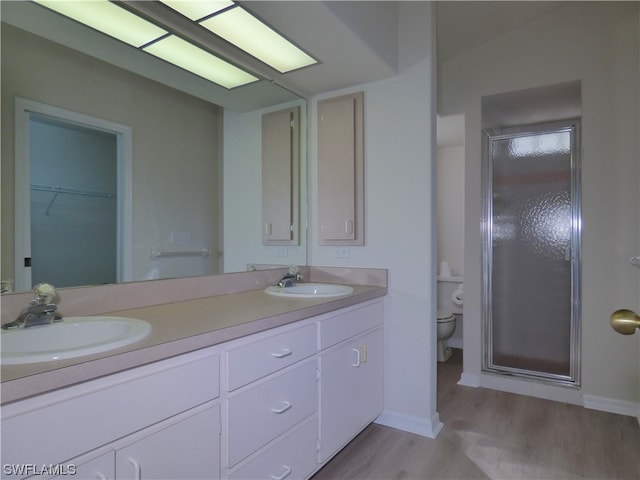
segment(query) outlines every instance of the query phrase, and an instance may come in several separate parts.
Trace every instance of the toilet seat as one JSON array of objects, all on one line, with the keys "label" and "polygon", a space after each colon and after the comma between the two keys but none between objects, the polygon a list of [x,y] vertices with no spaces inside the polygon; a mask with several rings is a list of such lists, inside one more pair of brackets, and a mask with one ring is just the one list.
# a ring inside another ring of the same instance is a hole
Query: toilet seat
[{"label": "toilet seat", "polygon": [[440,323],[444,323],[449,322],[455,320],[455,316],[451,313],[446,311],[437,310],[437,322]]}]

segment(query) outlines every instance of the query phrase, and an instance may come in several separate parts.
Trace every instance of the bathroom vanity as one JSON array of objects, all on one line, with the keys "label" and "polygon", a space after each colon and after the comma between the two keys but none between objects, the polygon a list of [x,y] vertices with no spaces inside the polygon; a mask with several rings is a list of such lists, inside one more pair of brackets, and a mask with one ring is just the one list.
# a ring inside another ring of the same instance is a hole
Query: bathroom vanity
[{"label": "bathroom vanity", "polygon": [[[139,346],[117,354],[74,363],[50,372],[34,373],[36,366],[5,367],[3,373],[20,368],[33,374],[21,377],[14,372],[17,388],[8,392],[18,398],[2,405],[2,478],[22,478],[39,473],[40,478],[64,478],[75,472],[74,478],[121,479],[187,478],[278,479],[308,478],[383,411],[383,305],[384,287],[354,286],[354,292],[346,297],[319,299],[282,299],[254,291],[117,312],[120,316],[130,316],[151,322],[154,336]],[[29,396],[29,378],[45,380],[49,374],[54,390]],[[114,369],[125,360],[134,367],[100,376],[111,360]],[[185,325],[180,334],[169,340],[169,331],[180,331],[175,325]],[[175,321],[178,311],[191,319],[187,322]],[[162,350],[167,358],[156,358]]]}]

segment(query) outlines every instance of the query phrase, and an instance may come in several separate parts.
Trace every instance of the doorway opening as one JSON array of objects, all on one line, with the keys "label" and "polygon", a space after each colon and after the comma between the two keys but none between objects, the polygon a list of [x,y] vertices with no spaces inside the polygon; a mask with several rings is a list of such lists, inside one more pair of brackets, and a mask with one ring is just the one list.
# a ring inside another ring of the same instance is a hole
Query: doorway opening
[{"label": "doorway opening", "polygon": [[15,146],[16,170],[15,195],[15,277],[17,290],[30,290],[33,284],[48,282],[60,287],[111,283],[129,280],[131,276],[131,127],[25,99],[16,98],[16,142]]}]

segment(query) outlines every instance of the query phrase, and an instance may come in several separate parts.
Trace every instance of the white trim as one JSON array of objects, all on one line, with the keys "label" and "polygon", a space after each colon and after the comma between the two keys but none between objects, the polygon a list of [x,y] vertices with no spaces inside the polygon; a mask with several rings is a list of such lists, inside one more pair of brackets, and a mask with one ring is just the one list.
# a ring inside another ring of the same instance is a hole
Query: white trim
[{"label": "white trim", "polygon": [[479,375],[462,372],[460,379],[457,383],[458,385],[477,388],[480,387],[480,377]]},{"label": "white trim", "polygon": [[637,417],[640,424],[640,403],[636,402],[632,402],[609,398],[590,395],[583,395],[583,404],[585,408],[623,415]]},{"label": "white trim", "polygon": [[408,415],[402,413],[385,410],[374,422],[374,423],[412,433],[429,438],[435,439],[443,428],[444,424],[440,422],[439,417],[437,413],[430,419]]},{"label": "white trim", "polygon": [[15,284],[18,291],[31,290],[31,270],[24,267],[24,257],[31,257],[30,201],[29,188],[19,188],[29,183],[29,142],[29,119],[31,112],[56,118],[72,123],[115,134],[117,138],[118,154],[117,174],[118,178],[118,194],[117,198],[118,212],[118,254],[117,277],[118,282],[132,280],[132,158],[133,132],[131,127],[95,117],[15,96],[15,189],[14,246]]},{"label": "white trim", "polygon": [[550,400],[577,405],[583,405],[582,393],[579,388],[572,386],[563,386],[544,381],[537,381],[498,374],[484,373],[479,376],[481,387],[512,393]]},{"label": "white trim", "polygon": [[14,121],[15,126],[14,139],[14,235],[14,278],[16,291],[31,290],[31,270],[24,267],[24,258],[31,257],[30,199],[29,188],[20,188],[20,186],[29,184],[29,162],[23,160],[29,158],[28,126],[29,120],[27,101],[16,96],[15,100]]}]

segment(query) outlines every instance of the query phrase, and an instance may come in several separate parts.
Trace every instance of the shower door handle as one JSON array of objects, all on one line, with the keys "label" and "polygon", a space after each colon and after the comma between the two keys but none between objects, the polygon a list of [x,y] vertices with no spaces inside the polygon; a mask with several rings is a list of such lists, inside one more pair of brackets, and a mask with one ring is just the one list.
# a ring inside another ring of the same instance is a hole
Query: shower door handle
[{"label": "shower door handle", "polygon": [[630,310],[622,309],[614,312],[610,318],[610,322],[613,329],[617,332],[624,335],[631,335],[635,333],[636,329],[640,329],[640,316]]}]

